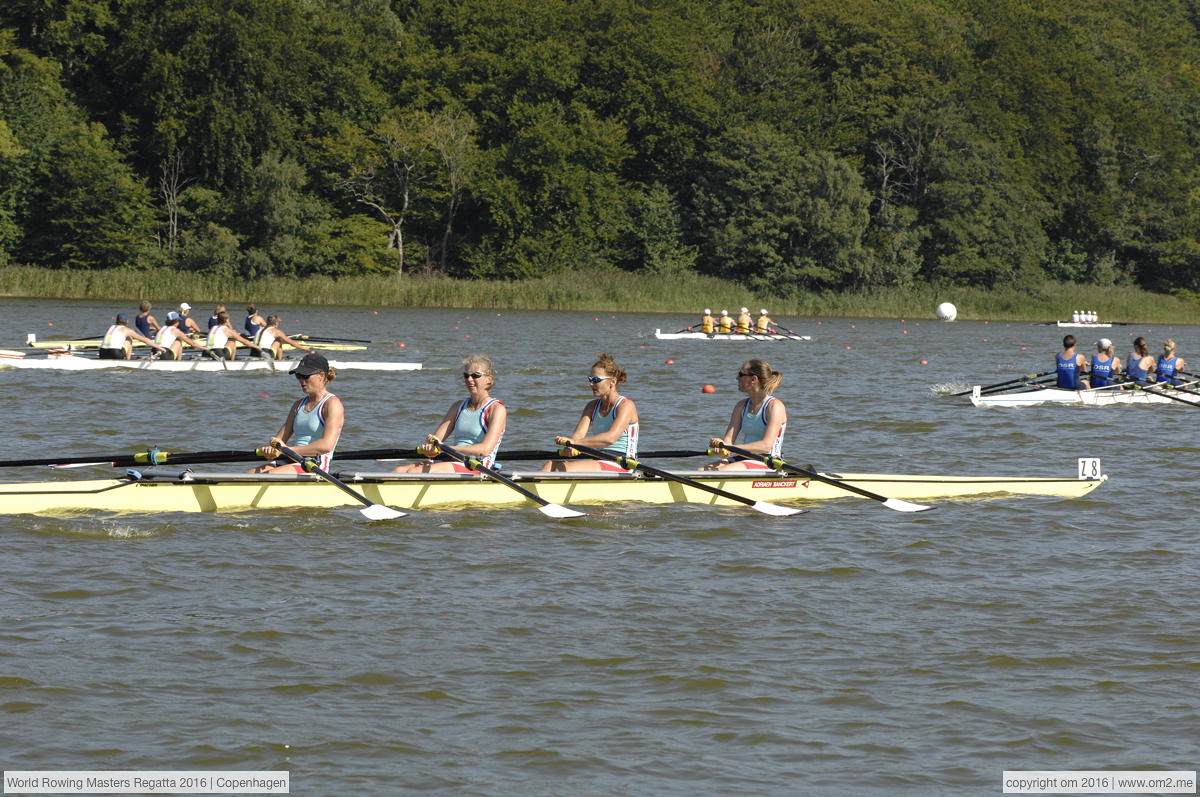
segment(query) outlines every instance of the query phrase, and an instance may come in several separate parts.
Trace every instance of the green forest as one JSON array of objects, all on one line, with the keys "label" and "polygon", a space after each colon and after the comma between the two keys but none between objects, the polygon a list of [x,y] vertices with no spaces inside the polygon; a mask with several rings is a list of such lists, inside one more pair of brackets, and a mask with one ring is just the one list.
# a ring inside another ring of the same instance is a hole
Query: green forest
[{"label": "green forest", "polygon": [[1187,293],[1200,290],[1200,7],[1198,0],[987,0],[741,0],[7,0],[0,8],[0,264],[76,270],[169,268],[226,278],[433,274],[510,281],[581,269],[718,277],[777,294],[928,285],[1032,288],[1047,280]]}]

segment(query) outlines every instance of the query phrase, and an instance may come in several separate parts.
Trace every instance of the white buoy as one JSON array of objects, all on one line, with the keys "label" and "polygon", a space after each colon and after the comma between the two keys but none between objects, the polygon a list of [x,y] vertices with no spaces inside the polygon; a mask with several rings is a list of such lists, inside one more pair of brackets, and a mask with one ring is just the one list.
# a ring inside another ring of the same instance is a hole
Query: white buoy
[{"label": "white buoy", "polygon": [[939,320],[948,322],[956,320],[957,312],[956,308],[952,303],[944,302],[936,307],[936,315]]}]

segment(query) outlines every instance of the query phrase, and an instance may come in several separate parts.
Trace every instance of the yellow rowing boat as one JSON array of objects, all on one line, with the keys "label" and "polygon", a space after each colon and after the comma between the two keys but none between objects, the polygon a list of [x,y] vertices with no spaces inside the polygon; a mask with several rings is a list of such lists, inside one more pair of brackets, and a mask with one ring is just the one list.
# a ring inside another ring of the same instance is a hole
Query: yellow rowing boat
[{"label": "yellow rowing boat", "polygon": [[[251,509],[330,508],[356,505],[347,494],[313,474],[259,475],[158,467],[120,479],[0,484],[0,513],[57,513],[75,511],[143,512],[227,512]],[[516,504],[528,503],[509,487],[471,474],[397,474],[343,469],[333,474],[374,502],[401,509]],[[909,499],[965,498],[1006,494],[1077,498],[1086,495],[1108,478],[1103,475],[1081,478],[909,476],[898,474],[820,474],[890,498]],[[535,494],[553,503],[584,504],[626,502],[737,505],[727,499],[672,481],[637,474],[516,472],[507,475]],[[771,471],[747,472],[671,471],[749,499],[774,503],[856,497],[834,485]]]}]

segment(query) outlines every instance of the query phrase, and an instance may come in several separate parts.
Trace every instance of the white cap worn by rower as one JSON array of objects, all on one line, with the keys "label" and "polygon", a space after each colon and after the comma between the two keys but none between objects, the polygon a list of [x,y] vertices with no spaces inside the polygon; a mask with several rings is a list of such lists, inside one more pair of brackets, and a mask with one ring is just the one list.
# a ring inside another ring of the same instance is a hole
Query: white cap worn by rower
[{"label": "white cap worn by rower", "polygon": [[180,304],[180,310],[186,311],[190,311],[191,307],[188,303],[185,302]]},{"label": "white cap worn by rower", "polygon": [[741,313],[749,313],[748,308],[744,307],[742,308],[741,309]]},{"label": "white cap worn by rower", "polygon": [[704,314],[707,315],[711,315],[711,309],[707,309],[707,307],[704,311]]},{"label": "white cap worn by rower", "polygon": [[760,311],[760,315],[767,315],[768,313],[769,312],[765,309],[761,309]]},{"label": "white cap worn by rower", "polygon": [[1108,338],[1103,338],[1098,341],[1096,345],[1099,350],[1106,350],[1114,345],[1112,343]]},{"label": "white cap worn by rower", "polygon": [[721,313],[722,316],[728,316],[728,311],[726,310],[722,310]]}]

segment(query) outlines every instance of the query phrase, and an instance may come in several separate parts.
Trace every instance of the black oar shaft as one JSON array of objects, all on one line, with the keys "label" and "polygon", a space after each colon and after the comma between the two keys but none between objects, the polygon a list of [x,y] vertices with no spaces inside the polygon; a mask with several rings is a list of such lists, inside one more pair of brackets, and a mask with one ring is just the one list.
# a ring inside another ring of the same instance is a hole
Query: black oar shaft
[{"label": "black oar shaft", "polygon": [[[379,512],[373,519],[379,519],[403,517],[406,513],[388,508],[371,501],[324,470],[309,462],[286,446],[279,446],[278,450],[287,458],[302,466],[307,471],[314,473],[356,499],[360,503]],[[365,514],[368,510],[362,510]]]},{"label": "black oar shaft", "polygon": [[[1055,372],[1055,370],[1048,370],[1048,371],[1032,375],[1026,375],[1018,378],[995,384],[981,387],[981,391],[984,391],[1003,386],[1021,382],[1026,382],[1046,376]],[[971,394],[975,388],[971,388],[973,389],[953,394],[953,396],[962,396]]]},{"label": "black oar shaft", "polygon": [[437,446],[449,456],[471,469],[484,474],[489,478],[510,488],[543,507],[554,507],[557,517],[578,517],[584,514],[553,503],[517,484],[512,480],[502,475],[483,464],[478,458],[468,457],[452,447],[440,442]]}]

